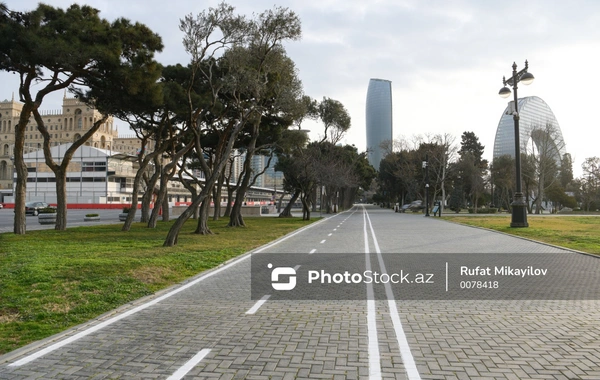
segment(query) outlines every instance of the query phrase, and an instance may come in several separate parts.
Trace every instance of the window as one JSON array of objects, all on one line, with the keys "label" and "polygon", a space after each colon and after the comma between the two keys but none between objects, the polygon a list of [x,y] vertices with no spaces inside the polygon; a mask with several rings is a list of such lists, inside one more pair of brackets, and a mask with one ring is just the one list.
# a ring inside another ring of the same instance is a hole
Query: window
[{"label": "window", "polygon": [[106,167],[106,161],[99,161],[97,162],[82,162],[82,171],[85,172],[92,172],[90,171],[99,172],[104,172],[107,170]]}]

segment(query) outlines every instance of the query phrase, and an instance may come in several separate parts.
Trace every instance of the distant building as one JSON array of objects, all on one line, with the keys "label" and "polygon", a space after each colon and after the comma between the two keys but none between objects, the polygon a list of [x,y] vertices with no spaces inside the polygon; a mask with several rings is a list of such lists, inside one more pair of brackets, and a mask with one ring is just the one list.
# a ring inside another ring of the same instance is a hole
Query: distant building
[{"label": "distant building", "polygon": [[366,104],[366,138],[369,163],[378,170],[380,162],[383,158],[383,150],[379,147],[382,142],[392,140],[392,102],[391,81],[380,79],[370,79],[367,93]]},{"label": "distant building", "polygon": [[[78,139],[91,128],[94,123],[103,117],[98,111],[74,98],[67,98],[65,93],[61,110],[49,111],[40,111],[51,137],[51,146],[55,146],[73,142]],[[13,186],[13,157],[15,138],[15,127],[18,123],[23,104],[13,100],[0,101],[0,192],[9,194]],[[84,145],[112,151],[111,150],[134,155],[140,147],[140,140],[135,137],[120,138],[112,117],[109,117]],[[35,121],[32,116],[26,128],[25,139],[25,154],[42,149],[43,139],[37,128]]]},{"label": "distant building", "polygon": [[[68,203],[102,204],[115,203],[119,204],[131,202],[134,178],[139,167],[137,157],[130,155],[84,145],[76,150],[67,168],[67,180],[66,187]],[[28,172],[26,196],[26,200],[38,200],[56,204],[56,178],[54,172],[46,165],[43,151],[39,150],[24,155],[24,159]],[[177,177],[168,184],[170,200],[186,202],[192,199],[188,190],[183,187]],[[52,158],[56,161],[60,161],[72,143],[68,143],[51,147]],[[154,170],[151,164],[148,170]]]},{"label": "distant building", "polygon": [[[531,139],[535,143],[536,138],[535,129],[545,129],[547,124],[551,124],[555,129],[555,135],[553,140],[556,153],[556,160],[559,164],[567,150],[558,121],[549,107],[541,98],[534,96],[518,99],[520,149],[521,153],[527,152],[527,146],[531,144]],[[497,158],[504,155],[508,155],[514,158],[515,154],[514,121],[511,108],[511,102],[504,111],[499,122],[494,143],[493,157]]]}]

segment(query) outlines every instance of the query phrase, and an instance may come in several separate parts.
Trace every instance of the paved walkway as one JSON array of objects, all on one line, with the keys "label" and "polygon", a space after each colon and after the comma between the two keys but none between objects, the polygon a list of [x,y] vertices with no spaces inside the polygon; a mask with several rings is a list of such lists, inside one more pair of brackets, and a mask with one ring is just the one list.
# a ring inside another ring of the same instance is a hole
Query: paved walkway
[{"label": "paved walkway", "polygon": [[[600,303],[594,296],[580,299],[483,299],[426,299],[406,300],[390,297],[382,285],[371,290],[382,296],[342,300],[277,300],[274,293],[259,300],[251,298],[251,255],[246,255],[233,262],[152,297],[122,308],[97,320],[0,358],[0,379],[388,379],[563,379],[600,379]],[[266,255],[293,253],[301,265],[295,266],[299,279],[303,267],[332,261],[330,255],[358,253],[362,260],[346,264],[352,267],[384,271],[382,266],[394,267],[388,257],[420,253],[437,256],[449,252],[474,259],[463,264],[470,267],[487,255],[531,253],[556,258],[572,278],[588,277],[588,273],[600,272],[600,259],[476,228],[465,227],[431,218],[393,213],[384,209],[356,207],[252,252],[252,262]],[[579,272],[571,272],[570,263],[576,263]],[[582,285],[573,279],[575,288]]]}]

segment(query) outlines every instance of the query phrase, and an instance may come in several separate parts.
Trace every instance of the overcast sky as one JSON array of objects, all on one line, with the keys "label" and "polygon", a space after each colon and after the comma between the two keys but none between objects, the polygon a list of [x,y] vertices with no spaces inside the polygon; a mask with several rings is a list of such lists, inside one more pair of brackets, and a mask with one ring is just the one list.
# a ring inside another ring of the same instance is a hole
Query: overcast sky
[{"label": "overcast sky", "polygon": [[[319,100],[325,96],[342,102],[351,114],[352,126],[344,142],[365,150],[365,102],[369,78],[391,79],[393,94],[393,138],[410,138],[416,134],[454,134],[458,145],[463,131],[474,131],[485,148],[485,157],[491,161],[496,128],[508,101],[498,96],[502,78],[511,74],[513,61],[521,69],[526,59],[536,79],[531,86],[519,86],[519,96],[537,96],[543,99],[553,111],[560,125],[568,151],[573,156],[575,176],[581,175],[581,164],[586,157],[600,156],[600,130],[596,112],[600,105],[592,90],[600,85],[600,1],[570,0],[486,1],[478,0],[448,1],[405,0],[229,0],[240,14],[259,13],[276,5],[287,7],[298,14],[302,22],[302,40],[285,44],[288,54],[296,64],[307,95]],[[181,44],[182,34],[178,28],[179,18],[217,5],[219,1],[90,0],[75,2],[100,9],[101,17],[112,20],[120,16],[144,23],[163,38],[165,49],[156,59],[163,64],[187,63],[189,59]],[[0,99],[9,99],[18,88],[16,75],[4,73],[0,74]],[[11,10],[32,10],[38,2],[27,0],[4,0]],[[58,110],[61,105],[62,93],[43,104],[43,110]],[[75,1],[53,0],[47,2],[57,7],[66,8]],[[316,133],[322,132],[322,126],[315,124],[308,127]],[[119,123],[120,130],[126,130],[124,123]]]}]

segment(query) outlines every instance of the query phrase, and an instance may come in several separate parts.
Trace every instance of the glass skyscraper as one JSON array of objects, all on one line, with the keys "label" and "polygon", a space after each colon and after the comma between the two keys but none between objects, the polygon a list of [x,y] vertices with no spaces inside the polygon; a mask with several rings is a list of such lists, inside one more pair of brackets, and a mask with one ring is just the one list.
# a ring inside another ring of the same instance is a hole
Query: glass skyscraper
[{"label": "glass skyscraper", "polygon": [[[556,160],[558,164],[566,152],[565,144],[560,127],[557,120],[549,106],[539,97],[532,96],[518,99],[518,110],[520,118],[519,122],[520,142],[520,151],[523,153],[527,151],[528,144],[531,144],[532,134],[536,129],[545,129],[546,125],[550,124],[555,128],[553,139],[554,146],[557,154]],[[495,138],[493,156],[495,158],[505,155],[515,156],[514,121],[509,105],[505,110],[499,122]]]},{"label": "glass skyscraper", "polygon": [[368,161],[378,171],[380,162],[383,157],[383,150],[379,147],[383,141],[392,140],[392,102],[391,81],[380,79],[370,79],[367,93],[366,104],[366,138],[368,154]]}]

